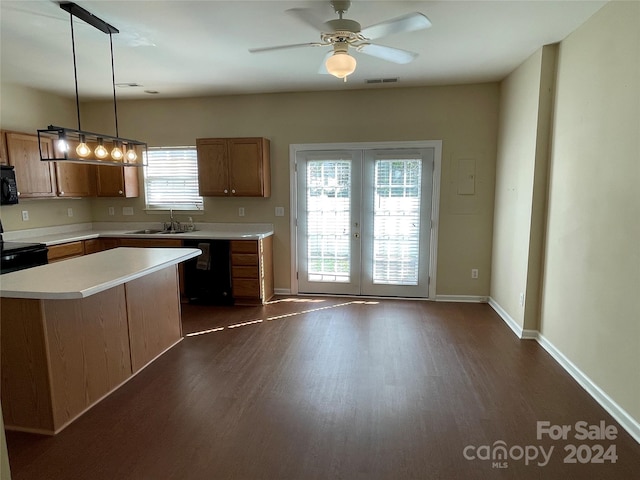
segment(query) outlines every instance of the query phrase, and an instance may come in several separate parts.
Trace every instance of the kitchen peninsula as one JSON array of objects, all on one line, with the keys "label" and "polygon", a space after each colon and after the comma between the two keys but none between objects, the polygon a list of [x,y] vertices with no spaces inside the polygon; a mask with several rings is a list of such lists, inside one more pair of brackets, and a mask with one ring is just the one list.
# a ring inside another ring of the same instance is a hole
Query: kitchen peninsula
[{"label": "kitchen peninsula", "polygon": [[2,312],[1,326],[2,407],[6,428],[38,433],[55,434],[182,339],[178,277],[178,264],[199,255],[201,251],[195,248],[128,248],[124,247],[105,251],[3,275],[1,279]]}]

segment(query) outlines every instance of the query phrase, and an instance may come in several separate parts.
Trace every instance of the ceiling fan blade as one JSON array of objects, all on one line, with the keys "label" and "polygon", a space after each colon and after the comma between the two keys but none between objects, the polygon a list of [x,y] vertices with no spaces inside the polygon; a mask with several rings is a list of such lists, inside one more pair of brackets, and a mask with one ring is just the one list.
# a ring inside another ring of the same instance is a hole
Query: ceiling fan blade
[{"label": "ceiling fan blade", "polygon": [[256,48],[249,49],[249,53],[259,53],[279,50],[296,48],[305,47],[311,47],[322,46],[323,44],[316,42],[311,42],[309,43],[291,44],[285,45],[275,46]]},{"label": "ceiling fan blade", "polygon": [[417,53],[409,51],[381,45],[371,44],[366,44],[356,48],[360,52],[375,57],[391,62],[399,64],[406,64],[412,62],[418,55]]},{"label": "ceiling fan blade", "polygon": [[299,8],[287,9],[286,13],[309,25],[315,29],[321,32],[331,31],[324,19],[320,17],[318,13],[311,9]]},{"label": "ceiling fan blade", "polygon": [[366,38],[375,39],[398,33],[407,32],[429,28],[431,24],[430,20],[423,14],[415,12],[398,17],[376,24],[364,28],[361,32]]}]

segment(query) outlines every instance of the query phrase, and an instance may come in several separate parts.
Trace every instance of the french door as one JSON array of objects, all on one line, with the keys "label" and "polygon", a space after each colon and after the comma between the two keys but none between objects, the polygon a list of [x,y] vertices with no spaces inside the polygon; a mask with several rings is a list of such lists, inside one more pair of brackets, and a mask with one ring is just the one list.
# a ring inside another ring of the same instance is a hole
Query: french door
[{"label": "french door", "polygon": [[298,291],[302,293],[318,293],[385,296],[428,297],[431,197],[434,152],[432,148],[400,148],[390,149],[304,150],[296,152],[297,188],[297,245]]}]

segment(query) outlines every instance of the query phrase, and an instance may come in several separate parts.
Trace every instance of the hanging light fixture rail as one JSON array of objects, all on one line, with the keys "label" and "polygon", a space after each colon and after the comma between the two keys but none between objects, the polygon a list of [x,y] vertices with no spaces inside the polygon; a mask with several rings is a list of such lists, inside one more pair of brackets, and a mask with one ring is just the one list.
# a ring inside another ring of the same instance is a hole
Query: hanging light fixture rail
[{"label": "hanging light fixture rail", "polygon": [[[62,2],[59,6],[70,14],[70,21],[75,87],[76,104],[78,128],[74,129],[50,125],[45,129],[37,129],[40,148],[40,161],[63,161],[77,163],[137,167],[145,166],[147,146],[145,142],[119,137],[116,97],[112,34],[119,33],[118,29],[92,14],[88,11],[72,2]],[[113,93],[115,128],[115,136],[90,132],[82,130],[80,118],[75,41],[73,22],[74,16],[104,33],[109,35],[111,60],[111,74]],[[43,150],[41,139],[50,138],[54,144],[53,152]]]}]

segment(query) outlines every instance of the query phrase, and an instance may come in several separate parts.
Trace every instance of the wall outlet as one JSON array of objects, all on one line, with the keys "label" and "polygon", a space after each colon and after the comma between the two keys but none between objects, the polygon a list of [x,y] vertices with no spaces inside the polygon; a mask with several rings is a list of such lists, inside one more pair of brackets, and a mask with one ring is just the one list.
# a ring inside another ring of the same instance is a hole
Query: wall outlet
[{"label": "wall outlet", "polygon": [[133,207],[122,207],[122,214],[128,216],[130,216],[134,214],[134,212]]},{"label": "wall outlet", "polygon": [[108,213],[110,216],[114,216],[115,214],[115,208],[113,207],[108,207]]},{"label": "wall outlet", "polygon": [[525,297],[523,292],[520,292],[519,297],[519,303],[520,307],[524,307]]},{"label": "wall outlet", "polygon": [[21,212],[22,216],[22,221],[29,221],[29,212],[25,210],[24,210]]},{"label": "wall outlet", "polygon": [[73,217],[73,210],[72,208],[68,208],[67,211],[67,216],[69,217]]},{"label": "wall outlet", "polygon": [[284,207],[275,207],[275,216],[278,217],[283,217],[284,215]]},{"label": "wall outlet", "polygon": [[478,279],[479,274],[479,270],[477,269],[472,269],[471,272],[471,278],[474,279]]},{"label": "wall outlet", "polygon": [[238,215],[241,217],[245,216],[245,211],[244,207],[239,207],[238,211]]}]

